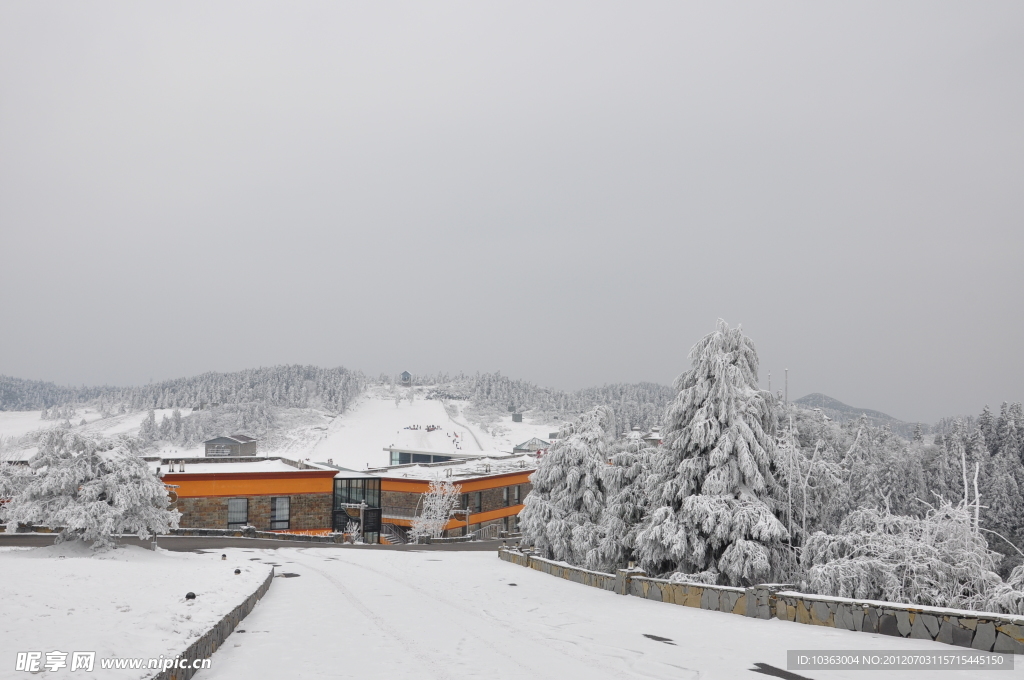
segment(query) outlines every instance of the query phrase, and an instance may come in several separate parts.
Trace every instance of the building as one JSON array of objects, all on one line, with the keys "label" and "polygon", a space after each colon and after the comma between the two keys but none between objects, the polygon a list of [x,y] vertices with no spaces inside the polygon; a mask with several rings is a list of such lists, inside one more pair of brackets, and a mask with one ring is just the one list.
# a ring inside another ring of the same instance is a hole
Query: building
[{"label": "building", "polygon": [[235,435],[218,437],[204,442],[206,457],[223,457],[256,456],[258,443],[256,439],[243,434],[233,434]]},{"label": "building", "polygon": [[198,458],[182,460],[162,459],[150,463],[165,484],[171,487],[173,507],[181,512],[180,526],[184,528],[234,529],[249,526],[269,531],[314,532],[330,530],[334,488],[333,479],[340,472],[332,468],[280,458],[225,458],[210,459]]},{"label": "building", "polygon": [[523,422],[523,414],[520,412],[513,412],[512,417],[512,422],[516,423],[520,423]]},{"label": "building", "polygon": [[390,452],[390,465],[398,465],[445,462],[453,460],[462,460],[478,458],[483,454],[479,452],[469,453],[458,453],[450,451],[440,451],[408,448],[399,446],[389,446],[382,450]]},{"label": "building", "polygon": [[518,445],[513,448],[513,453],[524,453],[541,451],[545,451],[550,447],[550,442],[535,437]]},{"label": "building", "polygon": [[402,386],[411,386],[412,382],[412,375],[407,371],[403,371],[399,376],[399,381]]},{"label": "building", "polygon": [[401,465],[368,470],[367,474],[380,478],[380,493],[383,523],[402,528],[410,527],[413,518],[417,516],[421,508],[423,495],[427,493],[430,480],[441,479],[460,485],[462,493],[461,509],[468,510],[468,518],[463,515],[454,517],[445,527],[445,536],[465,536],[467,525],[471,533],[488,526],[507,531],[518,529],[518,516],[526,496],[532,489],[530,478],[536,468],[536,456],[532,454],[479,456],[473,458],[436,463]]},{"label": "building", "polygon": [[378,543],[385,524],[406,528],[421,509],[431,479],[443,478],[461,486],[461,507],[469,513],[453,518],[444,529],[447,536],[465,535],[467,523],[471,532],[488,526],[498,530],[516,530],[525,497],[532,488],[529,479],[536,467],[535,454],[483,456],[440,462],[391,466],[362,472],[276,457],[261,459],[237,457],[150,460],[150,464],[172,492],[172,507],[181,511],[181,528],[234,529],[251,526],[258,530],[291,533],[324,533],[350,531],[357,527],[366,543]]},{"label": "building", "polygon": [[653,427],[649,433],[644,434],[642,438],[646,445],[652,447],[657,447],[661,445],[663,440],[662,436],[660,432],[660,427]]}]

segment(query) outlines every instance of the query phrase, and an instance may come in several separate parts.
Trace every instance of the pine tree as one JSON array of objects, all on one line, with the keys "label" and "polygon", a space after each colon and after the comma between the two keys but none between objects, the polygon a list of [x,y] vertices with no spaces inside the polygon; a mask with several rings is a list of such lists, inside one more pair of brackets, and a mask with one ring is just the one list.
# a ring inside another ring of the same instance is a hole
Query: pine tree
[{"label": "pine tree", "polygon": [[111,547],[116,534],[134,533],[143,538],[177,527],[180,512],[168,509],[168,490],[135,451],[133,441],[124,437],[114,442],[100,441],[54,428],[41,437],[39,454],[30,465],[36,474],[19,482],[19,488],[5,508],[6,520],[11,523],[36,524],[61,530],[57,540],[80,539],[93,542],[96,548]]},{"label": "pine tree", "polygon": [[605,500],[605,490],[602,475],[607,463],[608,448],[615,431],[614,415],[609,407],[598,406],[561,427],[560,437],[540,460],[536,472],[531,476],[532,490],[525,500],[523,510],[520,514],[520,525],[523,533],[522,544],[532,544],[548,557],[583,565],[600,540],[599,524]]},{"label": "pine tree", "polygon": [[656,449],[644,446],[644,442],[638,439],[625,442],[615,447],[608,466],[604,470],[603,475],[607,503],[601,517],[600,539],[596,550],[591,552],[587,561],[588,568],[608,571],[625,566],[633,557],[636,533],[647,510],[649,489],[647,483]]},{"label": "pine tree", "polygon": [[788,533],[775,514],[777,499],[775,435],[776,415],[772,396],[758,389],[758,360],[754,345],[738,328],[732,329],[720,319],[716,330],[699,341],[688,355],[692,366],[675,381],[678,396],[667,413],[664,442],[655,460],[650,486],[652,508],[636,538],[636,553],[649,573],[718,571],[730,583],[747,584],[765,579],[780,562]]}]

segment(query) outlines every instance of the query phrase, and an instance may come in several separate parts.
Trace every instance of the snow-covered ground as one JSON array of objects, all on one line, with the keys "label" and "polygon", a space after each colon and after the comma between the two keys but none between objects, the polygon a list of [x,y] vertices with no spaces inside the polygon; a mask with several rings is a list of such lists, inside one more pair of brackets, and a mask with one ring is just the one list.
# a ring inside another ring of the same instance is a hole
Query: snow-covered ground
[{"label": "snow-covered ground", "polygon": [[[14,672],[17,652],[33,652],[59,652],[96,651],[94,673],[69,672],[71,657],[67,656],[68,668],[51,672],[45,670],[34,677],[142,678],[151,676],[152,671],[101,670],[100,659],[114,657],[165,657],[177,655],[260,586],[270,568],[247,558],[252,556],[236,550],[226,562],[217,554],[178,553],[131,547],[95,554],[78,542],[40,548],[0,551],[0,677],[15,677],[23,674]],[[189,591],[196,593],[196,599],[188,602],[184,596]]]},{"label": "snow-covered ground", "polygon": [[[213,657],[211,669],[199,672],[197,680],[355,677],[404,679],[465,678],[556,680],[617,678],[724,679],[764,677],[750,672],[756,662],[786,669],[786,649],[842,649],[955,651],[941,644],[774,621],[765,621],[614,595],[501,561],[493,552],[347,550],[311,548],[228,554],[275,559],[298,578],[279,579],[241,627]],[[816,680],[922,678],[930,675],[919,671],[813,671],[800,674]],[[1024,658],[1017,656],[1017,671],[945,671],[940,675],[949,680],[992,677],[1007,680],[1024,677]]]}]

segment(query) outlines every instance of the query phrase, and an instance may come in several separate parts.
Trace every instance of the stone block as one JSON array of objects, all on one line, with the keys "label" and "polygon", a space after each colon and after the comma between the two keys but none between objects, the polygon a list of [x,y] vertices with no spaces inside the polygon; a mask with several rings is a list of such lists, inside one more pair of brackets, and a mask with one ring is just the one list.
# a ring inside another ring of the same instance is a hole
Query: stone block
[{"label": "stone block", "polygon": [[758,618],[765,620],[771,619],[771,610],[770,606],[766,604],[767,605],[758,605]]},{"label": "stone block", "polygon": [[705,590],[702,599],[701,608],[718,611],[719,607],[719,595],[717,591],[709,588]]},{"label": "stone block", "polygon": [[854,606],[852,609],[853,622],[854,626],[852,630],[859,631],[863,630],[863,624],[865,616],[865,612],[862,608]]},{"label": "stone block", "polygon": [[939,631],[935,638],[936,642],[941,642],[945,644],[953,644],[953,631],[955,627],[947,621],[943,621],[940,625]]},{"label": "stone block", "polygon": [[878,625],[878,632],[882,634],[898,637],[902,637],[899,630],[897,618],[893,615],[889,614],[884,614],[879,618]]},{"label": "stone block", "polygon": [[812,623],[816,625],[828,626],[832,625],[831,620],[831,613],[827,604],[823,602],[813,602],[811,607]]},{"label": "stone block", "polygon": [[[749,592],[737,597],[734,605],[731,611],[734,614],[746,616],[748,615],[747,604],[749,594]],[[750,610],[754,610],[752,606]]]},{"label": "stone block", "polygon": [[923,622],[933,639],[937,635],[939,628],[939,622],[936,616],[928,614],[918,614],[918,618],[923,619]]},{"label": "stone block", "polygon": [[994,623],[978,623],[971,647],[983,651],[991,651],[994,645],[996,638],[996,632]]},{"label": "stone block", "polygon": [[687,586],[687,594],[684,603],[685,606],[696,608],[702,608],[704,589],[691,586]]},{"label": "stone block", "polygon": [[853,614],[850,605],[842,604],[837,607],[834,617],[835,626],[838,628],[842,628],[848,630],[855,630]]},{"label": "stone block", "polygon": [[918,614],[915,618],[910,631],[910,637],[917,639],[926,639],[930,640],[934,639],[934,636],[926,625],[924,619],[924,615]]},{"label": "stone block", "polygon": [[897,622],[897,626],[900,636],[905,637],[909,636],[911,631],[912,625],[910,614],[908,611],[897,610],[894,612]]},{"label": "stone block", "polygon": [[1024,644],[1024,626],[1020,626],[1012,624],[1002,624],[996,626],[996,630],[1004,634],[1018,642]]},{"label": "stone block", "polygon": [[732,612],[738,595],[736,593],[729,591],[720,592],[720,601],[719,610],[725,612]]},{"label": "stone block", "polygon": [[647,599],[658,601],[663,601],[663,597],[661,587],[656,583],[651,583],[647,595]]},{"label": "stone block", "polygon": [[1001,632],[998,632],[996,638],[992,651],[997,652],[1006,652],[1016,654],[1024,655],[1024,643],[1021,642]]},{"label": "stone block", "polygon": [[811,617],[807,608],[802,600],[797,600],[796,607],[796,622],[803,624],[811,624]]},{"label": "stone block", "polygon": [[972,630],[976,630],[978,623],[978,619],[968,618],[960,618],[958,621],[960,627],[966,628]]},{"label": "stone block", "polygon": [[957,626],[956,626],[952,630],[952,644],[958,646],[969,648],[971,648],[975,631]]}]

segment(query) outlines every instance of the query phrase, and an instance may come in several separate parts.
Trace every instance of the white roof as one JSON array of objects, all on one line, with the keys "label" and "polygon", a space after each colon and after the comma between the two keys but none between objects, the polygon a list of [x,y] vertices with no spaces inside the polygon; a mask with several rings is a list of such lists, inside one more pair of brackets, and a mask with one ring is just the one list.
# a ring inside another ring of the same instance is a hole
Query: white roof
[{"label": "white roof", "polygon": [[[424,480],[438,479],[456,481],[472,478],[531,471],[537,468],[537,456],[531,452],[519,455],[485,456],[470,460],[455,460],[442,463],[403,465],[372,469],[368,471],[375,476],[393,478],[406,478]],[[451,476],[447,474],[451,469]]]},{"label": "white roof", "polygon": [[[224,474],[247,473],[264,473],[301,472],[313,470],[324,471],[332,471],[334,469],[312,463],[306,463],[303,470],[277,459],[258,459],[244,462],[202,463],[184,463],[184,472],[178,472],[179,466],[176,462],[172,465],[159,463],[155,461],[149,463],[153,470],[160,466],[162,475],[193,474]],[[173,471],[168,470],[173,467]]]}]

